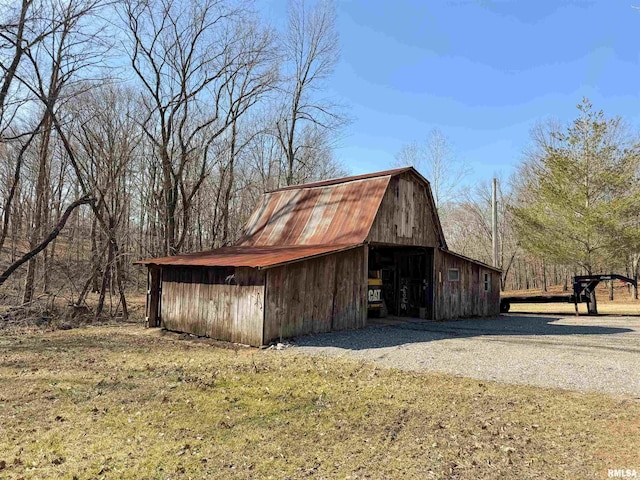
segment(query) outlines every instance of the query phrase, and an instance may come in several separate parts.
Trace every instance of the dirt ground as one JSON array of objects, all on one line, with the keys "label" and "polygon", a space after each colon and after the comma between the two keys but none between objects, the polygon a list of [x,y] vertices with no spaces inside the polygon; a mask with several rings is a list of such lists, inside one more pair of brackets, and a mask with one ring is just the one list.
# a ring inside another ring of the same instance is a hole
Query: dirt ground
[{"label": "dirt ground", "polygon": [[627,395],[640,398],[640,317],[604,316],[519,315],[510,313],[493,319],[475,319],[441,322],[393,320],[361,330],[302,337],[295,341],[296,348],[290,350],[300,353],[328,355],[371,361],[381,365],[412,371],[440,372],[484,380],[558,388],[577,391]]}]

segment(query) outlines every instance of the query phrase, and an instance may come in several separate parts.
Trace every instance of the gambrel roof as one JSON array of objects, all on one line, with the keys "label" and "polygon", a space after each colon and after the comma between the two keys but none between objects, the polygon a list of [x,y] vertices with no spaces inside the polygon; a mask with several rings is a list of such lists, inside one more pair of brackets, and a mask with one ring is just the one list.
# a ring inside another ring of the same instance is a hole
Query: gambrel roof
[{"label": "gambrel roof", "polygon": [[244,266],[265,268],[320,255],[333,253],[358,246],[367,242],[369,234],[392,177],[407,174],[414,176],[425,188],[439,248],[446,249],[446,244],[429,184],[412,166],[362,175],[328,180],[306,184],[285,187],[264,194],[254,212],[246,224],[241,238],[237,245],[199,253],[145,260],[136,263],[161,265]]},{"label": "gambrel roof", "polygon": [[[409,172],[418,177],[428,191],[428,196],[435,211],[429,183],[412,166],[363,175],[329,180],[307,184],[285,187],[265,194],[245,227],[244,234],[238,245],[249,246],[276,245],[322,245],[363,244],[366,240],[390,181],[391,177]],[[441,247],[446,247],[441,227],[436,214],[434,219]]]}]

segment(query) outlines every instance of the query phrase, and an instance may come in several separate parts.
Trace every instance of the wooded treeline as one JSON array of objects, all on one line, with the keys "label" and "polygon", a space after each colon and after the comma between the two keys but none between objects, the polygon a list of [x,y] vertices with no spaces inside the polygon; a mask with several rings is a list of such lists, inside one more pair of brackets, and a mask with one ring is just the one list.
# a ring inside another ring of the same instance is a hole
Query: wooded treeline
[{"label": "wooded treeline", "polygon": [[269,25],[251,2],[243,0],[121,0],[12,0],[0,7],[0,286],[14,267],[13,276],[1,287],[2,304],[28,304],[38,297],[59,295],[80,306],[90,292],[98,293],[96,316],[103,312],[127,316],[126,291],[147,281],[131,262],[136,259],[218,247],[234,241],[261,193],[279,186],[344,174],[331,152],[346,118],[340,106],[329,100],[324,87],[337,61],[339,49],[334,7],[330,2],[293,0],[288,5],[288,17],[282,25]]},{"label": "wooded treeline", "polygon": [[[269,25],[249,0],[11,0],[0,5],[0,304],[19,305],[59,297],[81,307],[91,292],[96,298],[92,313],[128,316],[126,292],[142,292],[147,281],[141,269],[131,266],[134,259],[208,249],[232,244],[262,193],[280,186],[347,174],[332,153],[347,119],[343,108],[328,97],[326,86],[338,59],[339,47],[334,6],[328,1],[290,0],[287,20],[281,25]],[[516,176],[500,179],[499,202],[500,269],[503,289],[543,288],[566,283],[574,273],[618,272],[637,277],[640,255],[640,151],[637,137],[621,120],[596,111],[585,99],[574,122],[567,125],[547,123],[535,129]],[[397,156],[397,164],[413,164],[430,180],[450,249],[491,264],[491,191],[489,182],[462,189],[470,171],[466,163],[457,158],[446,136],[435,130],[420,144],[407,145]]]}]

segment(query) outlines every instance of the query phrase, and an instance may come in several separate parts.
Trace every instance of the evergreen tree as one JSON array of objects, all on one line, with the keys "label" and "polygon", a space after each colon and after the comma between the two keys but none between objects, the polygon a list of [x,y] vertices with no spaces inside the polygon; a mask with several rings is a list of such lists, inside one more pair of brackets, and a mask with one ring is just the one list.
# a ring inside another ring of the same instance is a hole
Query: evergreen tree
[{"label": "evergreen tree", "polygon": [[639,249],[638,221],[640,210],[640,190],[639,186],[640,146],[628,133],[620,117],[607,118],[602,111],[595,111],[586,98],[578,106],[580,116],[565,128],[551,127],[547,131],[534,133],[534,149],[520,169],[518,204],[513,211],[521,245],[530,252],[552,262],[581,268],[588,273],[614,265],[617,259],[626,258]]}]

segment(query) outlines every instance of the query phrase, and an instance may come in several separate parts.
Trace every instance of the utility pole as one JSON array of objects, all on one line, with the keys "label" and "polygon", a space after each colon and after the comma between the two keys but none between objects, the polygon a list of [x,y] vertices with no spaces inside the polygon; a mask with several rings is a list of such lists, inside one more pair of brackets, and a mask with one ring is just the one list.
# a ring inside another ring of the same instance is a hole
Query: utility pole
[{"label": "utility pole", "polygon": [[493,177],[492,186],[492,231],[493,253],[493,266],[498,267],[499,248],[498,241],[498,229],[497,225],[498,221],[497,214],[497,179]]}]

